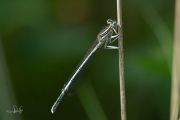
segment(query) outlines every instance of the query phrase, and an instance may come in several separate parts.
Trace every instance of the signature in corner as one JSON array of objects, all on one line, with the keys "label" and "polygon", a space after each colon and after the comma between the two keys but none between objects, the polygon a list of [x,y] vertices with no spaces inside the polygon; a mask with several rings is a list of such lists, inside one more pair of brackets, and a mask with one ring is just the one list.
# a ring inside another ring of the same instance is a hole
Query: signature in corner
[{"label": "signature in corner", "polygon": [[24,106],[20,106],[19,109],[17,106],[13,105],[14,110],[12,111],[8,110],[5,112],[12,113],[17,113],[21,114],[23,110],[22,107]]}]

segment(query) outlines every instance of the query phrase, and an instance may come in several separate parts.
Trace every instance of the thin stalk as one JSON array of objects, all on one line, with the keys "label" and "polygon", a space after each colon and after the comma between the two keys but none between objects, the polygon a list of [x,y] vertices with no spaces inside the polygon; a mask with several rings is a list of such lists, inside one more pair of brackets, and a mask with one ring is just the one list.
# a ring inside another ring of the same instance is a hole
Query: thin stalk
[{"label": "thin stalk", "polygon": [[118,40],[119,48],[119,70],[120,86],[120,98],[121,104],[120,102],[121,112],[121,120],[126,120],[126,106],[125,91],[124,73],[124,62],[123,47],[123,34],[122,19],[122,0],[117,0],[117,22],[119,26],[120,26],[122,27],[118,27],[118,32],[119,36]]},{"label": "thin stalk", "polygon": [[180,81],[180,51],[180,33],[179,35],[180,31],[180,0],[176,0],[175,5],[175,16],[174,33],[174,38],[173,55],[172,72],[172,76],[171,93],[171,101],[170,116],[170,120],[177,120],[178,118],[179,102],[179,93],[180,87],[179,89]]}]

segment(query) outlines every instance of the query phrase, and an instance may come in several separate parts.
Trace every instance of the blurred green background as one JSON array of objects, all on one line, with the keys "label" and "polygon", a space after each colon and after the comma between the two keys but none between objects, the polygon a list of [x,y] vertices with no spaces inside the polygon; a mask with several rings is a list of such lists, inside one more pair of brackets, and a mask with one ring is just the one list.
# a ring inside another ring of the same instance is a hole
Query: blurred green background
[{"label": "blurred green background", "polygon": [[[51,114],[50,110],[53,104],[59,95],[66,80],[83,57],[87,50],[96,39],[97,35],[106,24],[106,19],[117,19],[116,0],[50,0],[19,0],[15,1],[11,0],[1,0],[0,3],[0,106],[0,119],[3,120],[93,120],[120,120],[120,106],[118,64],[118,50],[107,50],[101,49],[94,58],[92,67],[89,71],[89,74],[86,81],[79,90],[78,93],[69,99],[63,99],[55,113]],[[126,102],[127,116],[127,120],[169,120],[170,97],[171,75],[172,53],[174,15],[174,0],[140,0],[136,1],[132,0],[123,0],[122,4],[124,51],[125,75]],[[13,110],[13,104],[18,107],[23,106],[23,110],[22,114],[7,113],[6,110]],[[117,45],[117,42],[113,44]]]}]

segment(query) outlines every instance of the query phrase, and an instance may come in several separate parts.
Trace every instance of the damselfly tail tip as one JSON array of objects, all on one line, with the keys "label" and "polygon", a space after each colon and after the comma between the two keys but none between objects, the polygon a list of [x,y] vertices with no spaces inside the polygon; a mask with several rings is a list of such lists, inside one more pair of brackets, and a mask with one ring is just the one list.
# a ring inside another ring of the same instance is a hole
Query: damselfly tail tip
[{"label": "damselfly tail tip", "polygon": [[65,93],[64,92],[63,90],[62,92],[54,104],[51,109],[51,113],[53,114],[54,113],[56,109],[63,97]]},{"label": "damselfly tail tip", "polygon": [[53,114],[55,111],[54,107],[51,108],[51,113]]}]

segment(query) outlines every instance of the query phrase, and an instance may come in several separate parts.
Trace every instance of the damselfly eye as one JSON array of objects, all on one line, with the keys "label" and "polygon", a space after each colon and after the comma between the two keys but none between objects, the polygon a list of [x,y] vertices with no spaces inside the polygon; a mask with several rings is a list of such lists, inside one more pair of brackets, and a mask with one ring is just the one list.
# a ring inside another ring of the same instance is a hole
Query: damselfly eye
[{"label": "damselfly eye", "polygon": [[117,25],[117,23],[115,21],[113,24],[113,27],[116,27]]}]

